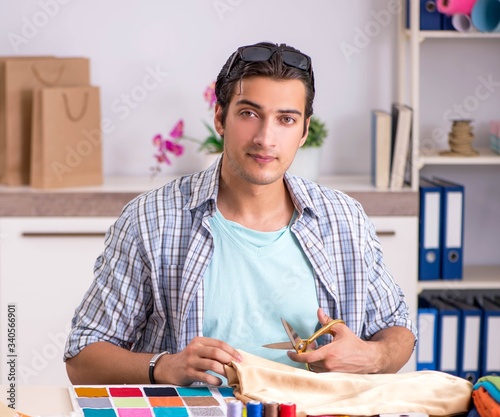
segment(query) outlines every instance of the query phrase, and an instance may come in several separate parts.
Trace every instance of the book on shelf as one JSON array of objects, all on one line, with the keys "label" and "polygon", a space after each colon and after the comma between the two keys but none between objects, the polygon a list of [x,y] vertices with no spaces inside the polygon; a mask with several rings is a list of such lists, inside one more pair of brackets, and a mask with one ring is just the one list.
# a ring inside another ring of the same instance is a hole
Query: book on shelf
[{"label": "book on shelf", "polygon": [[388,189],[389,185],[390,174],[391,154],[391,116],[388,112],[381,110],[372,110],[371,132],[372,134],[371,142],[372,148],[372,156],[371,175],[372,183],[375,187]]},{"label": "book on shelf", "polygon": [[408,179],[411,166],[411,140],[412,110],[409,106],[398,103],[393,103],[391,111],[392,115],[392,157],[391,162],[390,185],[390,190],[401,190]]}]

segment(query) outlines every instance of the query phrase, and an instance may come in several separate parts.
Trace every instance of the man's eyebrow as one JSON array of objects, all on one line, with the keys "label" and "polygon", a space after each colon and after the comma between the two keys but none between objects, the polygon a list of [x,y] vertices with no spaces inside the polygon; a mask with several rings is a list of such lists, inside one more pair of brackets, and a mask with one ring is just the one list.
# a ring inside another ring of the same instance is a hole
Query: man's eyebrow
[{"label": "man's eyebrow", "polygon": [[236,102],[235,105],[247,105],[253,107],[257,109],[262,109],[262,106],[250,100],[246,99],[241,99]]},{"label": "man's eyebrow", "polygon": [[[261,110],[263,107],[259,104],[247,99],[240,99],[242,100],[238,100],[235,104],[236,106],[243,105],[247,105],[257,109]],[[279,108],[278,113],[289,114],[289,113],[293,114],[302,115],[302,114],[303,113],[296,109],[280,109]]]}]

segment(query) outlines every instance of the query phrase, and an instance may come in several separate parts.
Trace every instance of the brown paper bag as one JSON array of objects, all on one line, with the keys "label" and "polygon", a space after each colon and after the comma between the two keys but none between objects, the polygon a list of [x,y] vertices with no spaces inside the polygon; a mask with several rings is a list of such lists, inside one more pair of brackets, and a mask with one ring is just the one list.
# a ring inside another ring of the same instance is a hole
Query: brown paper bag
[{"label": "brown paper bag", "polygon": [[0,183],[11,185],[29,184],[30,176],[29,172],[30,162],[30,148],[32,92],[33,88],[40,88],[58,86],[71,86],[90,85],[90,75],[89,60],[85,58],[27,58],[0,58]]},{"label": "brown paper bag", "polygon": [[74,186],[95,185],[102,184],[103,179],[102,168],[102,154],[100,122],[101,118],[99,87],[76,87],[46,88],[33,91],[33,109],[30,182],[33,187],[40,188],[61,188]]}]

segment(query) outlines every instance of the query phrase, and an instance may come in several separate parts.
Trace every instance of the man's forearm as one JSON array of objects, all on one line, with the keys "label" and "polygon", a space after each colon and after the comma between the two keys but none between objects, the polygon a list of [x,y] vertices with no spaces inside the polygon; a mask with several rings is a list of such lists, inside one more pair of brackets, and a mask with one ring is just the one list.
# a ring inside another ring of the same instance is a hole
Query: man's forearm
[{"label": "man's forearm", "polygon": [[399,371],[407,362],[411,356],[414,346],[415,338],[412,332],[407,328],[400,326],[395,326],[380,331],[373,336],[370,342],[377,344],[376,373],[393,373]]},{"label": "man's forearm", "polygon": [[72,384],[145,384],[149,383],[149,362],[153,354],[149,353],[138,353],[127,350],[114,345],[108,342],[96,342],[84,348],[78,355],[66,361],[66,367],[69,378]]}]

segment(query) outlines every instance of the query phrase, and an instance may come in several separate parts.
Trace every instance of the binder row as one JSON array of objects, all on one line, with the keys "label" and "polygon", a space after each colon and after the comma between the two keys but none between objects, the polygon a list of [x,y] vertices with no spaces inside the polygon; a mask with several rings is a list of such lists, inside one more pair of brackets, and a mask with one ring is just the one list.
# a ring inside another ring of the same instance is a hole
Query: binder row
[{"label": "binder row", "polygon": [[422,292],[419,298],[417,324],[419,336],[417,347],[417,370],[437,370],[464,378],[474,383],[482,376],[495,375],[500,375],[500,290],[462,290],[454,291],[451,296],[442,296],[438,293],[428,290]]},{"label": "binder row", "polygon": [[463,240],[464,218],[464,186],[444,179],[434,177],[433,179],[421,178],[419,183],[420,199],[419,234],[419,280],[454,280],[463,278]]}]

